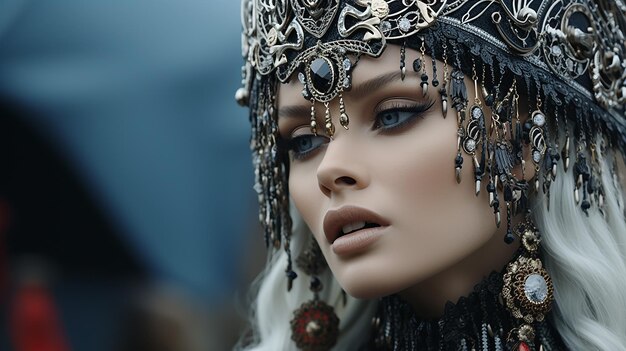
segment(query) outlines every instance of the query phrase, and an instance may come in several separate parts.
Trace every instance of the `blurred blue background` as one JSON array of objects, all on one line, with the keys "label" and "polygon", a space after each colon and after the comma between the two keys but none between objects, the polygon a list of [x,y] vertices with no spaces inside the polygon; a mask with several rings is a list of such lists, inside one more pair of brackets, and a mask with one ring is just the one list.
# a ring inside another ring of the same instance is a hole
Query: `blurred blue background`
[{"label": "blurred blue background", "polygon": [[[241,65],[239,0],[162,0],[106,1],[60,0],[50,1],[0,0],[0,141],[2,161],[0,180],[0,252],[1,350],[31,351],[19,335],[29,330],[28,304],[52,306],[46,318],[55,321],[66,350],[230,350],[241,328],[242,302],[249,281],[261,268],[264,251],[256,220],[256,198],[252,190],[253,176],[248,145],[249,129],[246,110],[234,103],[234,92],[239,86]],[[35,285],[39,295],[26,293]],[[170,341],[176,347],[162,347]]]}]

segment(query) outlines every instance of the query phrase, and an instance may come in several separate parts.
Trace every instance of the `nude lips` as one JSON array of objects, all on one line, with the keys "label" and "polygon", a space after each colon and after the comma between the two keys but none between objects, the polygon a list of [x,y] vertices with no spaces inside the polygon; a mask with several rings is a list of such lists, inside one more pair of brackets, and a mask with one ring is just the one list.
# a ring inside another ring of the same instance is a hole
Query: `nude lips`
[{"label": "nude lips", "polygon": [[[389,225],[388,221],[376,213],[364,208],[353,206],[345,206],[335,210],[331,210],[327,212],[324,218],[323,226],[326,237],[334,253],[338,255],[346,255],[359,252],[372,244],[376,241],[383,235],[385,230]],[[363,222],[376,225],[375,227],[367,226],[347,234],[343,234],[342,228],[359,222]]]},{"label": "nude lips", "polygon": [[332,243],[331,247],[334,253],[338,255],[344,255],[357,252],[367,247],[373,243],[383,235],[384,229],[387,227],[376,227],[372,228],[364,228],[354,232],[342,236],[338,238]]}]

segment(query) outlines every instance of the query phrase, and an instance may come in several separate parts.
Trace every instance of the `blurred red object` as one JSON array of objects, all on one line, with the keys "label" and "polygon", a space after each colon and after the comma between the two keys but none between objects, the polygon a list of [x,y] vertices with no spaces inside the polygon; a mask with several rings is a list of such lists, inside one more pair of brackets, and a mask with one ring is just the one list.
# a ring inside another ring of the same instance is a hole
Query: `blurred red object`
[{"label": "blurred red object", "polygon": [[13,307],[11,317],[11,329],[14,348],[15,351],[68,351],[70,350],[64,336],[57,310],[54,303],[52,296],[46,287],[39,283],[33,281],[24,283],[17,290],[13,303]]},{"label": "blurred red object", "polygon": [[6,237],[7,239],[7,232],[9,220],[9,206],[6,201],[0,198],[0,302],[7,296],[8,282],[8,269],[7,246]]}]

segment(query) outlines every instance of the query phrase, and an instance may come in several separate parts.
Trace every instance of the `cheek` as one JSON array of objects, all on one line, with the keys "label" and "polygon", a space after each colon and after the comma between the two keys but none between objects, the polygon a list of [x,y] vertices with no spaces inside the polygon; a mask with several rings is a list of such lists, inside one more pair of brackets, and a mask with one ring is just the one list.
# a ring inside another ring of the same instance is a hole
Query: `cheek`
[{"label": "cheek", "polygon": [[[452,205],[452,200],[461,196],[461,186],[457,184],[454,175],[454,158],[456,154],[456,147],[455,122],[451,120],[442,120],[434,118],[430,118],[423,121],[409,134],[389,138],[383,141],[389,145],[378,147],[384,152],[376,158],[387,163],[377,168],[380,172],[374,176],[388,189],[384,190],[394,195],[395,201],[403,205],[406,210],[420,210],[429,212]],[[419,216],[420,212],[414,212]]]},{"label": "cheek", "polygon": [[390,143],[399,143],[378,149],[386,151],[388,157],[377,156],[382,161],[373,177],[382,185],[380,191],[385,202],[385,208],[392,210],[391,215],[398,219],[396,225],[402,239],[390,242],[390,253],[407,259],[406,266],[423,268],[412,270],[407,276],[424,277],[459,260],[487,242],[496,228],[485,190],[477,197],[474,190],[473,164],[470,157],[465,156],[461,184],[456,183],[454,164],[456,153],[456,123],[447,119],[434,121],[417,127],[422,131],[390,139]]}]

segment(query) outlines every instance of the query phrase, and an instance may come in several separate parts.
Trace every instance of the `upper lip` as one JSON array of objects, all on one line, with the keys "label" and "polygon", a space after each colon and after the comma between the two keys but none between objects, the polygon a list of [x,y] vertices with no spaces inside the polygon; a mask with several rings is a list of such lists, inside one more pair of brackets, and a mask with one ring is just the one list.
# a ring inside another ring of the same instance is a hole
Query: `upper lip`
[{"label": "upper lip", "polygon": [[323,224],[324,233],[329,243],[332,243],[336,240],[344,226],[352,223],[361,221],[369,223],[375,223],[381,226],[388,226],[389,224],[387,220],[376,213],[370,210],[364,208],[353,206],[345,206],[335,210],[329,210],[324,217]]}]

